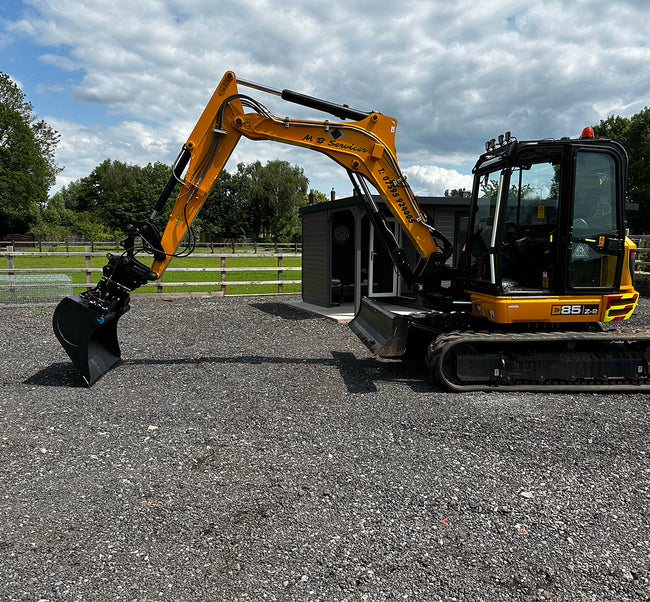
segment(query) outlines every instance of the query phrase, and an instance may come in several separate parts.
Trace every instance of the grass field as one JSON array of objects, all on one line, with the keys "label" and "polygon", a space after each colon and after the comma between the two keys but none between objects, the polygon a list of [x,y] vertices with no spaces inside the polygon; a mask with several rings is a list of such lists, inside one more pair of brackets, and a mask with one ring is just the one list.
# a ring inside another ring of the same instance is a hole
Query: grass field
[{"label": "grass field", "polygon": [[[220,285],[198,285],[189,287],[177,286],[167,286],[170,282],[219,282],[221,278],[221,271],[200,271],[206,268],[221,269],[221,256],[216,254],[209,257],[200,257],[174,258],[162,278],[164,292],[201,292],[222,290]],[[226,282],[253,282],[278,280],[277,266],[278,262],[277,257],[241,257],[236,254],[226,255],[226,268],[235,270],[226,272]],[[66,273],[72,277],[73,286],[86,283],[86,274],[82,272],[62,272],[58,270],[86,268],[84,256],[67,256],[63,254],[55,256],[15,256],[14,261],[14,269],[56,269],[58,273]],[[247,284],[226,286],[226,294],[269,294],[278,292],[278,284]],[[283,268],[301,268],[301,256],[283,256]],[[106,256],[91,257],[91,268],[101,268],[107,263]],[[284,271],[283,280],[301,280],[301,271]],[[283,284],[283,293],[295,293],[301,291],[301,284]],[[142,287],[136,293],[154,293],[156,288]],[[92,272],[92,280],[95,284],[101,278],[101,272]],[[7,268],[6,258],[0,261],[0,268]],[[144,264],[149,264],[148,255],[141,258]],[[180,268],[193,270],[184,272],[174,270]],[[74,292],[79,292],[84,289],[75,287]],[[70,248],[71,252],[84,250]],[[268,271],[260,268],[275,268]],[[239,272],[236,268],[243,268]]]}]

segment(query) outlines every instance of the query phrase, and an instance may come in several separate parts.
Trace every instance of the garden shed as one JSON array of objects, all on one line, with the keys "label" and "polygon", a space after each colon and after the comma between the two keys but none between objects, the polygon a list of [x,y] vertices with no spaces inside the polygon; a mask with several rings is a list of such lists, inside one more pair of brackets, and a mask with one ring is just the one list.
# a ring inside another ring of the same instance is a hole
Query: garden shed
[{"label": "garden shed", "polygon": [[[352,302],[358,307],[362,296],[408,299],[410,295],[407,287],[395,270],[390,258],[374,235],[373,229],[361,198],[353,196],[305,206],[300,212],[302,220],[302,297],[305,302],[324,307]],[[417,197],[418,204],[430,222],[453,243],[456,257],[459,251],[457,247],[464,238],[469,216],[470,197]],[[377,195],[372,197],[383,210],[394,228],[397,239],[407,252],[410,260],[415,261],[416,253],[410,242],[402,233],[382,199]]]}]

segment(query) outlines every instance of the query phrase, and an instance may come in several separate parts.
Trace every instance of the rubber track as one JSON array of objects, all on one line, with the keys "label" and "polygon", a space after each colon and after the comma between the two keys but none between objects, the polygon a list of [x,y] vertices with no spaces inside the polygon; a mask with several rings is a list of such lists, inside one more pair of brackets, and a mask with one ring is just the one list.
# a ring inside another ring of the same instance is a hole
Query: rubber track
[{"label": "rubber track", "polygon": [[446,389],[453,391],[568,391],[575,392],[614,391],[641,392],[650,390],[650,375],[633,381],[609,380],[605,379],[598,381],[591,380],[584,382],[509,382],[471,383],[465,384],[457,382],[453,375],[444,374],[445,356],[456,346],[462,344],[489,343],[493,353],[499,351],[500,344],[520,343],[527,350],[533,349],[536,344],[550,343],[591,342],[597,343],[608,342],[635,342],[645,346],[646,357],[650,357],[650,330],[619,329],[600,332],[546,332],[524,333],[486,332],[463,332],[459,331],[439,336],[429,345],[426,361],[429,374],[434,381]]}]

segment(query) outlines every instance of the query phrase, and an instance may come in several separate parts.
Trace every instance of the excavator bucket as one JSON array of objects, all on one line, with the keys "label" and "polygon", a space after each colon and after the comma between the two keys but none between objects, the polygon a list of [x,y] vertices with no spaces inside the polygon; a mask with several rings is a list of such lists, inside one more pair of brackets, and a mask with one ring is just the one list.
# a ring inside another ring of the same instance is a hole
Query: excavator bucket
[{"label": "excavator bucket", "polygon": [[55,309],[53,316],[53,326],[55,334],[59,341],[88,386],[92,386],[100,377],[120,361],[120,350],[117,335],[117,321],[129,308],[128,302],[116,304],[104,310],[82,294],[64,298]]},{"label": "excavator bucket", "polygon": [[406,353],[407,339],[409,332],[409,319],[405,316],[392,312],[380,304],[366,297],[362,299],[360,308],[355,317],[349,325],[352,330],[374,354],[384,357],[401,357]]}]

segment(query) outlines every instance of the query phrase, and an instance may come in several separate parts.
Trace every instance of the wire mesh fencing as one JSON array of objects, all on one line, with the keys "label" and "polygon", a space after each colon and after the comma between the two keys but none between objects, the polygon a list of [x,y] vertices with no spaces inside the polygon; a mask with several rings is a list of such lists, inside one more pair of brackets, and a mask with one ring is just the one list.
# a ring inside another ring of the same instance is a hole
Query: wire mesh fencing
[{"label": "wire mesh fencing", "polygon": [[63,297],[72,295],[72,277],[64,274],[0,274],[0,307],[5,306],[21,307],[32,306],[52,306],[57,304]]}]

